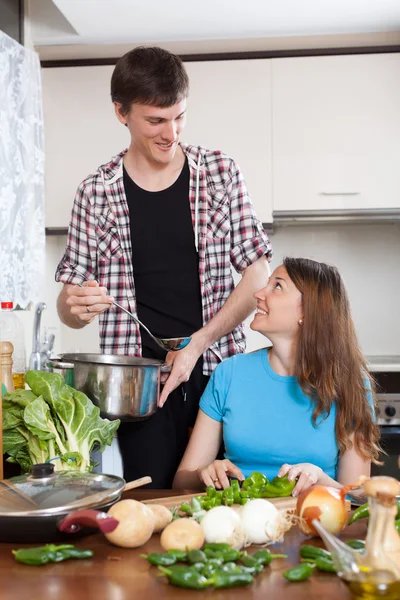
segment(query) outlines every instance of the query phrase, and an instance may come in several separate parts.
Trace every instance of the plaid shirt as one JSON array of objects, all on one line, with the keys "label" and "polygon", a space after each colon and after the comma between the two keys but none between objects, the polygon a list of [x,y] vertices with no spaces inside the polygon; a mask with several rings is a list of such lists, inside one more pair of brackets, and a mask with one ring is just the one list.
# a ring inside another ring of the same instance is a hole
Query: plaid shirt
[{"label": "plaid shirt", "polygon": [[[199,259],[199,271],[204,325],[221,309],[234,288],[231,265],[240,273],[264,254],[270,260],[272,253],[271,245],[254,211],[239,167],[232,159],[220,152],[182,144],[181,149],[187,154],[190,172],[189,197]],[[95,279],[108,290],[108,294],[136,315],[135,287],[133,271],[129,213],[123,182],[123,160],[125,150],[84,180],[79,187],[75,198],[65,253],[57,268],[56,280],[68,284],[77,284],[89,279]],[[121,311],[113,307],[100,314],[100,348],[103,353],[141,356],[141,340],[138,325]],[[245,350],[244,326],[240,325],[215,343],[204,353],[204,374],[209,375],[221,360]]]}]

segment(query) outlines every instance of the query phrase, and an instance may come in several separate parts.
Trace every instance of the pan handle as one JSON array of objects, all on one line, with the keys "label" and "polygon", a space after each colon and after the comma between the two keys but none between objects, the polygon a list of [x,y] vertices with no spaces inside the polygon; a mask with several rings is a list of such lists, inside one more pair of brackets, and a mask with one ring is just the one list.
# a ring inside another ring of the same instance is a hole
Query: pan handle
[{"label": "pan handle", "polygon": [[170,372],[172,368],[172,363],[163,363],[160,368],[162,374],[163,373]]},{"label": "pan handle", "polygon": [[85,509],[70,513],[58,523],[58,529],[63,532],[71,533],[75,533],[81,530],[83,526],[88,526],[93,528],[97,528],[103,533],[108,533],[114,531],[119,524],[118,520],[104,512],[95,510]]}]

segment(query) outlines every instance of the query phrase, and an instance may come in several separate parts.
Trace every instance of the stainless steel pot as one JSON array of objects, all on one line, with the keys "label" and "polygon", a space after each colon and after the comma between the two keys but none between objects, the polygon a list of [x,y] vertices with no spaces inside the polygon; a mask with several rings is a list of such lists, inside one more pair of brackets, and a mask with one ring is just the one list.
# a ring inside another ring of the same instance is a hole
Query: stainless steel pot
[{"label": "stainless steel pot", "polygon": [[159,360],[117,355],[93,354],[77,354],[61,354],[61,360],[52,360],[49,366],[56,370],[60,369],[63,373],[67,382],[76,389],[85,393],[100,409],[101,416],[113,420],[118,418],[124,421],[136,421],[145,419],[156,413],[159,394],[161,372],[166,372],[170,370],[170,366]]}]

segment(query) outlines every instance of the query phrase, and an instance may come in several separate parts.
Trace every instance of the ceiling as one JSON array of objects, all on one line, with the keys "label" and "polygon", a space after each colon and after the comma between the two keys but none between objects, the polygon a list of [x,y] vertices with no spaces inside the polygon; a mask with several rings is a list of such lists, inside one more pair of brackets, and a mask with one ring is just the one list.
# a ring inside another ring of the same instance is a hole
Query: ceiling
[{"label": "ceiling", "polygon": [[35,45],[153,43],[201,40],[220,40],[323,35],[376,32],[400,31],[400,0],[202,0],[198,2],[191,0],[152,0],[145,2],[137,0],[31,0],[32,37]]}]

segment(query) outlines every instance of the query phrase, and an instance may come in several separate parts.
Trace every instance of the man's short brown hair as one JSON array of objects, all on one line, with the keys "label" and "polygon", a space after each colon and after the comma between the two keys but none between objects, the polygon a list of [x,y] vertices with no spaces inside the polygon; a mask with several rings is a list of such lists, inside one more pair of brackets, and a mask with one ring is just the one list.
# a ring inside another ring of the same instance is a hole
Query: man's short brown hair
[{"label": "man's short brown hair", "polygon": [[113,72],[111,80],[111,101],[120,103],[122,107],[122,113],[127,114],[130,110],[132,103],[138,103],[161,107],[168,107],[178,103],[189,94],[189,79],[182,61],[179,57],[159,47],[137,47],[124,55],[118,61]]}]

